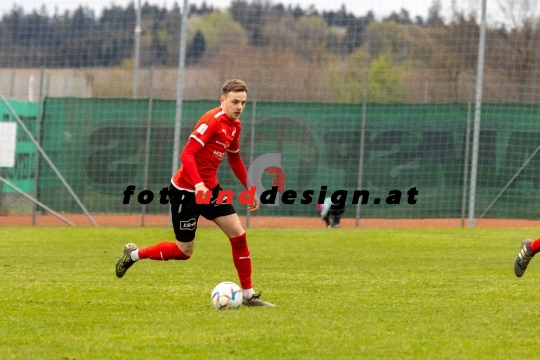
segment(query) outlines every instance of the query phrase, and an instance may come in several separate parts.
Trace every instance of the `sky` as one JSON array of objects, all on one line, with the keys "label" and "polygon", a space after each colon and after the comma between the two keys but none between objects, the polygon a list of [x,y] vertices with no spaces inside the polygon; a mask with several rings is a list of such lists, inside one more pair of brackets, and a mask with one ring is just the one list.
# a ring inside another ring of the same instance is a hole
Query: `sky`
[{"label": "sky", "polygon": [[[347,11],[357,16],[365,16],[369,10],[373,11],[377,19],[381,19],[394,12],[400,12],[401,8],[405,8],[409,13],[411,20],[420,15],[425,20],[428,14],[428,10],[432,5],[434,0],[410,0],[404,4],[399,1],[391,0],[379,0],[373,1],[357,0],[269,0],[273,4],[281,3],[287,7],[290,3],[294,8],[297,4],[303,9],[308,9],[310,5],[314,5],[319,12],[332,10],[337,11],[345,4]],[[81,5],[90,7],[98,16],[104,7],[108,7],[112,4],[123,6],[139,0],[0,0],[0,17],[10,11],[15,5],[21,6],[27,14],[36,8],[38,10],[45,4],[49,14],[54,14],[55,7],[60,14],[67,10],[72,11]],[[440,0],[442,7],[441,13],[443,18],[449,18],[452,1],[456,4],[458,9],[468,13],[472,10],[480,13],[481,0],[444,0]],[[204,1],[215,8],[222,9],[228,8],[232,0],[189,0],[189,4],[196,4],[200,6]],[[500,1],[506,0],[487,0],[488,20],[500,21],[497,11]],[[140,0],[150,4],[171,8],[176,0]],[[177,0],[178,4],[182,6],[184,0]]]}]

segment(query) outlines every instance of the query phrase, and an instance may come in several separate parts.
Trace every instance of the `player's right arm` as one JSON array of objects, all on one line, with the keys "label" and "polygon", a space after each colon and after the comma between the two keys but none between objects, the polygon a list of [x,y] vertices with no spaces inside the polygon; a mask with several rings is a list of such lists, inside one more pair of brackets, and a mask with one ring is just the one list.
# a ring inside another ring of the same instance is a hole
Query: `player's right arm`
[{"label": "player's right arm", "polygon": [[195,154],[203,148],[201,144],[194,140],[190,139],[184,148],[180,156],[182,163],[184,175],[191,184],[194,184],[195,192],[202,191],[204,195],[209,190],[204,184],[201,178],[197,168],[195,158]]},{"label": "player's right arm", "polygon": [[211,116],[204,115],[198,122],[180,156],[182,163],[184,176],[185,176],[189,183],[193,184],[196,192],[201,191],[205,194],[209,189],[204,184],[197,168],[195,157],[196,153],[203,149],[206,143],[210,138],[214,129],[215,122],[213,121]]},{"label": "player's right arm", "polygon": [[190,138],[187,143],[180,155],[181,162],[182,160],[183,173],[187,180],[196,187],[204,184],[201,178],[197,168],[195,158],[195,154],[204,147],[199,143]]}]

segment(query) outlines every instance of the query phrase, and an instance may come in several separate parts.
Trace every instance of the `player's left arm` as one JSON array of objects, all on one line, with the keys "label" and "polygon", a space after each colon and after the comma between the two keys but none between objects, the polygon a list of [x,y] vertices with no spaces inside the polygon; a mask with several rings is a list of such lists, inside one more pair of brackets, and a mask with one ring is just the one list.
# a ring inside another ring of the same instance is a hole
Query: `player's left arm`
[{"label": "player's left arm", "polygon": [[[233,172],[238,179],[243,185],[247,189],[251,184],[248,185],[247,181],[248,179],[247,174],[247,170],[240,154],[240,147],[238,139],[240,138],[240,128],[237,128],[237,133],[227,152],[227,159],[230,166]],[[252,204],[248,206],[249,211],[254,211],[258,210],[260,204],[256,199]]]},{"label": "player's left arm", "polygon": [[235,152],[228,149],[227,156],[228,162],[233,172],[238,179],[243,185],[246,189],[248,188],[247,183],[247,170],[243,161],[240,154],[239,149]]},{"label": "player's left arm", "polygon": [[[247,180],[247,171],[244,163],[240,155],[239,151],[234,152],[232,151],[228,151],[227,156],[228,161],[231,168],[233,172],[247,190],[248,187]],[[260,203],[255,198],[252,204],[248,205],[248,209],[250,212],[257,211],[259,207]]]},{"label": "player's left arm", "polygon": [[240,140],[241,126],[236,124],[236,133],[227,151],[227,156],[228,162],[233,172],[238,179],[243,185],[246,189],[248,188],[247,179],[247,170],[243,161],[240,154],[240,147],[239,138]]}]

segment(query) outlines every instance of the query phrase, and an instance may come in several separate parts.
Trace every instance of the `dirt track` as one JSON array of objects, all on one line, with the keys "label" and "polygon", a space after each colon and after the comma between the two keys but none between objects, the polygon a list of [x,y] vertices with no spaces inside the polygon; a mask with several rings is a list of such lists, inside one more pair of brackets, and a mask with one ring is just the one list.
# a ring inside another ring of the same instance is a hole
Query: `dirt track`
[{"label": "dirt track", "polygon": [[[360,219],[360,227],[409,227],[413,228],[432,227],[461,227],[461,219]],[[309,228],[324,227],[324,223],[318,218],[265,217],[251,216],[250,221],[250,227],[257,228]],[[141,215],[105,214],[91,214],[98,226],[141,226]],[[540,227],[540,221],[508,219],[482,219],[476,227]],[[0,226],[32,226],[32,215],[9,215],[0,217]],[[69,226],[52,215],[46,215],[37,215],[36,226]],[[168,226],[168,215],[145,215],[145,226]],[[78,226],[93,226],[88,218],[83,214],[60,214]],[[342,219],[341,228],[355,228],[355,219]],[[198,226],[215,226],[212,222],[201,218]],[[242,225],[246,224],[246,217],[241,217]],[[467,220],[464,225],[467,227]]]}]

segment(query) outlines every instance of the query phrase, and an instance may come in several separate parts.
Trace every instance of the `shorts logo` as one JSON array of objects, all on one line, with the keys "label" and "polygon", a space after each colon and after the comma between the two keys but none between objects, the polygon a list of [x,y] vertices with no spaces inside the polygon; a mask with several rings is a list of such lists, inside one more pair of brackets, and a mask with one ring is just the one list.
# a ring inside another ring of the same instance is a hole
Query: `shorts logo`
[{"label": "shorts logo", "polygon": [[192,218],[186,221],[180,221],[180,230],[186,230],[190,231],[195,229],[196,223],[196,222],[195,218]]}]

